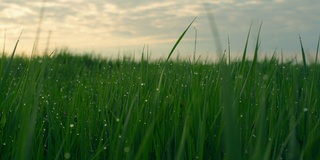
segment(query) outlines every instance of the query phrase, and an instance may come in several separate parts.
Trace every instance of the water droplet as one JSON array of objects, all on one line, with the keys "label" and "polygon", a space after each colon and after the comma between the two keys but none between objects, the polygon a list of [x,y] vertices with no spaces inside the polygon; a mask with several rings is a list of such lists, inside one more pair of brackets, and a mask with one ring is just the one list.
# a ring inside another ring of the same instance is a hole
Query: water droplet
[{"label": "water droplet", "polygon": [[126,153],[129,152],[130,148],[129,147],[125,147],[124,149],[124,153],[125,151]]},{"label": "water droplet", "polygon": [[66,159],[70,159],[71,155],[71,154],[67,152],[67,153],[64,154],[64,158]]},{"label": "water droplet", "polygon": [[304,108],[303,110],[304,112],[308,112],[308,108]]},{"label": "water droplet", "polygon": [[74,126],[74,124],[70,124],[70,128],[73,128]]},{"label": "water droplet", "polygon": [[263,78],[263,80],[267,80],[268,79],[268,75],[264,75]]}]

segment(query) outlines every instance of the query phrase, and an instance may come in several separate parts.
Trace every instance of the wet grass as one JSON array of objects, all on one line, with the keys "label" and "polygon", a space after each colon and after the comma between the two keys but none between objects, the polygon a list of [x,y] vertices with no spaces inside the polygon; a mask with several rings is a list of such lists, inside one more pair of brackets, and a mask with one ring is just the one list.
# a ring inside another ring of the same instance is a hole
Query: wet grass
[{"label": "wet grass", "polygon": [[[142,57],[139,62],[127,57],[115,60],[100,59],[87,55],[77,56],[64,50],[49,56],[34,56],[30,58],[14,57],[15,48],[10,58],[3,54],[0,63],[1,87],[0,100],[0,159],[319,159],[320,155],[319,114],[320,66],[317,61],[307,64],[302,42],[300,41],[303,61],[302,65],[296,61],[279,61],[275,54],[269,59],[258,61],[258,55],[260,43],[258,35],[253,60],[246,60],[249,32],[241,60],[233,60],[222,58],[216,63],[182,60],[174,61],[170,60],[172,53],[192,23],[192,21],[177,41],[166,59],[151,61]],[[316,57],[318,57],[319,45],[318,41]]]},{"label": "wet grass", "polygon": [[[320,138],[319,133],[319,84],[320,66],[316,64],[309,65],[307,75],[305,66],[291,61],[281,63],[274,57],[269,60],[254,63],[250,61],[235,61],[228,64],[222,62],[214,64],[204,63],[192,63],[188,61],[146,61],[136,62],[129,58],[114,60],[103,60],[87,56],[71,56],[68,52],[64,51],[51,57],[34,57],[30,59],[15,57],[12,62],[9,58],[2,57],[1,66],[11,63],[10,72],[3,74],[6,68],[1,68],[2,74],[7,76],[2,79],[2,87],[0,127],[0,151],[1,159],[22,159],[26,157],[33,159],[142,159],[225,159],[229,143],[226,139],[239,139],[239,146],[230,149],[238,151],[243,159],[257,158],[272,159],[293,157],[307,159],[316,159],[320,157],[319,146]],[[221,72],[227,68],[230,82],[226,83]],[[238,129],[237,134],[227,133],[229,126]],[[234,113],[226,113],[225,109],[229,112],[233,112],[232,108],[225,108],[226,104],[236,108]],[[224,90],[227,86],[233,96],[227,95]],[[252,70],[251,66],[255,67],[254,72],[244,72]],[[235,123],[227,121],[231,118]]]}]

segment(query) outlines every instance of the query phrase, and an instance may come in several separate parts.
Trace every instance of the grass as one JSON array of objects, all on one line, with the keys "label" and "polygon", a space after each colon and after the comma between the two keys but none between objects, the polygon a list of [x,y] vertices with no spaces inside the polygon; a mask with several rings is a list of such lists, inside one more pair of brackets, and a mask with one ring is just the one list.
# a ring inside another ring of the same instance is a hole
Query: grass
[{"label": "grass", "polygon": [[[63,49],[52,56],[34,56],[30,58],[15,57],[9,58],[3,55],[0,62],[1,88],[0,125],[0,159],[230,159],[234,158],[245,159],[314,159],[320,158],[319,111],[320,67],[317,62],[307,65],[304,58],[303,64],[294,61],[280,62],[275,55],[269,59],[258,61],[257,57],[260,43],[258,36],[253,60],[246,60],[248,38],[246,43],[242,59],[227,62],[224,57],[218,63],[193,62],[187,60],[171,61],[170,57],[191,23],[180,37],[166,60],[150,61],[142,57],[140,63],[128,58],[114,60],[100,59],[88,55],[76,56]],[[306,57],[301,40],[302,57]],[[316,56],[318,57],[319,41]],[[238,157],[233,157],[235,152]]]}]

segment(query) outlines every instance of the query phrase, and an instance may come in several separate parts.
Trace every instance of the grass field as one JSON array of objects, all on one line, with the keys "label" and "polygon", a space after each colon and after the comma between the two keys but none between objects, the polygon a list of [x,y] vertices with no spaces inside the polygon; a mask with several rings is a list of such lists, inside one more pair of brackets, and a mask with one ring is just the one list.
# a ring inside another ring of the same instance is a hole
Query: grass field
[{"label": "grass field", "polygon": [[[23,159],[28,156],[32,159],[150,159],[219,159],[226,158],[228,154],[246,159],[277,159],[281,158],[286,159],[293,157],[307,159],[316,159],[320,157],[319,111],[320,65],[303,66],[294,62],[281,63],[275,58],[259,62],[250,61],[225,63],[221,62],[215,64],[197,63],[192,63],[188,61],[168,62],[168,66],[164,61],[147,61],[143,58],[139,63],[127,58],[115,60],[102,60],[87,56],[72,56],[64,51],[52,57],[14,58],[6,78],[2,77],[1,90],[0,151],[1,159]],[[9,62],[9,58],[1,57],[1,75],[4,75],[5,67]],[[166,64],[160,87],[159,83],[162,70]],[[223,74],[223,70],[231,71]]]},{"label": "grass field", "polygon": [[303,48],[301,55],[304,63],[280,60],[275,53],[272,58],[258,61],[257,58],[259,46],[257,42],[253,60],[246,60],[246,44],[243,59],[230,61],[223,57],[218,63],[197,62],[186,60],[170,61],[171,52],[166,60],[150,61],[142,56],[139,62],[129,58],[115,60],[99,59],[88,55],[76,56],[64,50],[51,56],[34,57],[28,58],[2,56],[0,63],[1,82],[0,87],[0,159],[320,159],[319,99],[320,95],[320,65],[316,61],[307,65]]}]

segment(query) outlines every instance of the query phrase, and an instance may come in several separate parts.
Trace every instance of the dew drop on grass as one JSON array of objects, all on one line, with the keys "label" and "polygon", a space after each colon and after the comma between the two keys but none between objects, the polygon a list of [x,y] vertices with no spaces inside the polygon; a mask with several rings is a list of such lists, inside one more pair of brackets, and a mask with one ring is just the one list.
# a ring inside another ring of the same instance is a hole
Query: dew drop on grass
[{"label": "dew drop on grass", "polygon": [[70,124],[70,128],[73,128],[74,126],[74,124]]},{"label": "dew drop on grass", "polygon": [[129,147],[125,147],[124,150],[125,153],[129,152],[130,148]]},{"label": "dew drop on grass", "polygon": [[116,122],[119,122],[120,121],[118,117],[116,120]]},{"label": "dew drop on grass", "polygon": [[304,112],[308,112],[308,108],[304,108],[303,110]]},{"label": "dew drop on grass", "polygon": [[70,159],[71,155],[71,154],[67,152],[67,153],[64,154],[64,158],[66,159]]},{"label": "dew drop on grass", "polygon": [[268,75],[263,75],[263,80],[268,80],[269,76],[268,78]]}]

